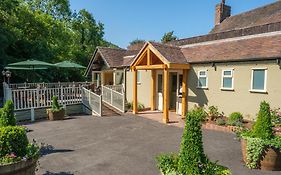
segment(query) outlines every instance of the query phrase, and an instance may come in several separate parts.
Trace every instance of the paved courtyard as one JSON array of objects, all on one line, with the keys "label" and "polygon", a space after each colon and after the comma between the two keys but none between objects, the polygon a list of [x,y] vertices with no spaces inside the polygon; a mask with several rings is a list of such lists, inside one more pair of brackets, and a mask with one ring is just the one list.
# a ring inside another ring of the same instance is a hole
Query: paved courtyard
[{"label": "paved courtyard", "polygon": [[[160,174],[156,167],[155,156],[164,152],[177,152],[179,148],[182,132],[182,127],[170,126],[142,117],[138,117],[131,115],[126,116],[106,117],[103,118],[88,116],[78,116],[62,121],[44,121],[26,125],[31,130],[28,134],[29,139],[36,139],[38,142],[48,144],[48,147],[44,150],[42,159],[40,157],[40,165],[37,174],[54,175],[69,175],[73,174],[82,175],[156,175]],[[243,166],[240,150],[240,143],[235,138],[236,135],[210,131],[204,131],[204,142],[205,150],[210,159],[215,161],[218,160],[220,164],[224,165],[230,168],[234,175],[280,175],[280,172],[268,172],[256,170],[249,170]]]}]

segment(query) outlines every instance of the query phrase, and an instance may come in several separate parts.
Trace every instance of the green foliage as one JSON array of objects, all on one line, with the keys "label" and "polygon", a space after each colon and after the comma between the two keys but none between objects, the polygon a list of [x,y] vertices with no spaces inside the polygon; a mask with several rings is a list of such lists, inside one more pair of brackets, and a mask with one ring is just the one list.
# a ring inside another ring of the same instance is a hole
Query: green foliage
[{"label": "green foliage", "polygon": [[246,153],[247,151],[247,164],[245,165],[251,169],[259,168],[258,167],[259,161],[261,157],[264,150],[268,147],[274,147],[279,149],[280,151],[281,149],[281,137],[276,137],[272,139],[266,139],[256,138],[252,138],[250,133],[246,134],[244,132],[244,135],[242,136],[247,142]]},{"label": "green foliage", "polygon": [[136,39],[134,40],[129,43],[131,47],[131,45],[139,44],[143,44],[147,41],[140,39]]},{"label": "green foliage", "polygon": [[0,110],[0,127],[9,126],[15,126],[16,124],[16,119],[14,113],[14,105],[12,101],[10,100],[8,100],[5,104],[3,108],[1,109]]},{"label": "green foliage", "polygon": [[228,119],[227,124],[233,126],[239,126],[239,127],[243,126],[243,115],[241,113],[237,112],[233,112]]},{"label": "green foliage", "polygon": [[39,146],[34,142],[35,143],[28,143],[28,139],[26,135],[26,131],[25,128],[17,126],[8,126],[4,127],[0,127],[0,143],[1,147],[0,152],[0,165],[3,165],[15,162],[32,158],[36,158],[35,159],[39,158],[40,152]]},{"label": "green foliage", "polygon": [[[38,59],[49,62],[54,63],[68,59],[85,66],[88,64],[90,55],[93,53],[97,46],[109,46],[114,47],[114,45],[108,42],[103,39],[104,33],[104,27],[102,23],[96,21],[93,15],[84,9],[77,12],[72,12],[68,0],[1,0],[0,5],[0,69],[10,63],[21,61],[28,59]],[[32,81],[36,82],[41,81],[47,82],[60,81],[84,81],[83,70],[64,70],[63,72],[59,69],[52,69],[52,71],[46,70],[37,70],[32,72]],[[18,70],[13,72],[13,81],[22,82],[26,80],[30,72],[22,71]]]},{"label": "green foliage", "polygon": [[281,127],[281,112],[279,110],[281,109],[275,109],[271,110],[271,119],[274,126]]},{"label": "green foliage", "polygon": [[218,118],[220,118],[221,114],[220,114],[217,106],[209,106],[208,111],[208,115],[210,120],[214,120]]},{"label": "green foliage", "polygon": [[177,172],[178,159],[178,155],[173,153],[171,154],[162,154],[156,157],[157,162],[157,166],[165,175],[170,174],[174,172]]},{"label": "green foliage", "polygon": [[185,127],[183,135],[180,149],[179,158],[178,171],[182,174],[200,174],[202,170],[200,166],[205,165],[208,161],[206,155],[204,154],[202,136],[201,123],[204,113],[202,109],[198,108],[187,113]]},{"label": "green foliage", "polygon": [[167,43],[171,41],[177,40],[178,38],[174,35],[174,31],[170,31],[172,32],[168,32],[164,34],[161,40],[162,43]]},{"label": "green foliage", "polygon": [[52,99],[52,106],[51,110],[54,112],[56,112],[62,110],[62,106],[60,105],[59,105],[58,101],[58,97],[57,96],[53,96]]},{"label": "green foliage", "polygon": [[174,154],[165,154],[161,155],[156,158],[158,168],[166,175],[199,175],[231,175],[231,172],[226,168],[221,166],[216,163],[210,162],[205,154],[204,155],[202,136],[201,123],[206,116],[206,113],[203,108],[196,107],[191,111],[187,113],[185,127],[180,148],[180,151],[178,155]]},{"label": "green foliage", "polygon": [[226,123],[224,119],[220,118],[219,117],[216,121],[216,124],[222,126],[226,125]]},{"label": "green foliage", "polygon": [[251,131],[245,131],[241,133],[241,137],[247,141],[247,146],[246,150],[247,154],[247,166],[252,169],[257,168],[261,157],[264,150],[269,147],[273,147],[278,149],[281,150],[281,137],[273,135],[271,119],[271,115],[270,106],[267,102],[262,102],[260,106],[260,110],[259,112],[257,121]]},{"label": "green foliage", "polygon": [[9,126],[5,127],[0,127],[0,143],[1,147],[0,152],[0,157],[5,157],[6,155],[15,154],[16,157],[23,157],[25,156],[27,152],[28,140],[27,138],[25,129],[21,127],[15,126]]},{"label": "green foliage", "polygon": [[268,103],[264,102],[263,101],[260,105],[260,110],[258,116],[257,121],[253,127],[252,134],[253,137],[264,139],[269,139],[273,138],[272,124],[271,119],[270,106]]},{"label": "green foliage", "polygon": [[[129,102],[128,104],[127,102],[127,109],[132,110],[133,106],[133,102]],[[143,110],[145,107],[143,104],[139,103],[138,104],[138,110]]]}]

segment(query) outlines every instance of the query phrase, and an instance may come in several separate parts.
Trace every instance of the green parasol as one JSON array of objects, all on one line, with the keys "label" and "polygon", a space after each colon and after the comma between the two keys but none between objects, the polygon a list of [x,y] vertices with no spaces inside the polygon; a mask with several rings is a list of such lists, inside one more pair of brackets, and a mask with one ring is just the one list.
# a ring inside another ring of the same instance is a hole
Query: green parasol
[{"label": "green parasol", "polygon": [[56,63],[55,66],[62,68],[75,68],[82,69],[87,68],[79,64],[69,61],[61,61],[63,62]]},{"label": "green parasol", "polygon": [[49,67],[54,67],[55,65],[45,62],[37,60],[25,60],[27,61],[23,61],[15,63],[8,64],[9,67],[16,67],[27,68],[31,68],[31,70],[34,70],[39,68],[43,68],[45,69]]}]

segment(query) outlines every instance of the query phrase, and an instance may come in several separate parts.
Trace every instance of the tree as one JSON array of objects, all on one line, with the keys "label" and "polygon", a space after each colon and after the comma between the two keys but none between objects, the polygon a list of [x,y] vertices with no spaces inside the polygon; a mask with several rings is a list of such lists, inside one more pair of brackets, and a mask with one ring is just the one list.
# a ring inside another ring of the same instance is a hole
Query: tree
[{"label": "tree", "polygon": [[174,35],[174,31],[170,31],[172,32],[168,32],[164,34],[161,40],[162,43],[167,43],[171,41],[177,40],[178,38]]},{"label": "tree", "polygon": [[143,44],[147,41],[140,39],[136,39],[132,41],[128,44],[131,46],[137,44]]},{"label": "tree", "polygon": [[[94,16],[85,9],[81,10],[77,13],[70,10],[69,0],[0,0],[0,66],[1,70],[7,64],[28,59],[38,59],[52,63],[59,62],[68,59],[76,62],[85,66],[88,64],[90,56],[98,46],[103,46],[118,47],[103,39],[104,33],[104,25],[100,22],[96,22]],[[55,81],[84,81],[83,70],[70,71],[66,70],[62,71],[54,69],[52,71],[40,70],[34,72],[34,81],[42,81],[46,82]],[[13,71],[12,81],[17,82],[22,82],[26,79],[28,72],[22,71]],[[0,80],[3,78],[0,75]]]}]

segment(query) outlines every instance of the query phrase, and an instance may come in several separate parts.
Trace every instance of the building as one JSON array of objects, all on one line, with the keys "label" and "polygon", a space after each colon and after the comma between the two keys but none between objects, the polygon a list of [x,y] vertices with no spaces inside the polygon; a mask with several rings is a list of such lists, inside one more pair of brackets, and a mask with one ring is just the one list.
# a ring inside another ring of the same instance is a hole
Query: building
[{"label": "building", "polygon": [[[275,108],[281,107],[281,46],[281,1],[277,1],[273,3],[250,11],[233,16],[231,16],[231,8],[223,1],[216,6],[215,24],[213,29],[206,35],[183,39],[178,40],[165,44],[150,42],[145,43],[141,49],[133,50],[102,48],[97,49],[87,69],[87,76],[92,72],[94,81],[98,80],[96,73],[102,73],[101,84],[117,84],[118,71],[122,72],[122,83],[126,90],[127,102],[137,101],[154,110],[158,110],[163,111],[163,122],[169,122],[169,110],[175,110],[177,114],[184,116],[187,110],[191,108],[195,105],[204,106],[216,106],[227,115],[233,112],[240,111],[247,119],[254,119],[258,111],[260,102],[266,100]],[[134,103],[133,111],[137,114],[137,103]],[[108,72],[113,72],[113,74],[107,75]],[[111,81],[105,80],[109,77]]]}]

